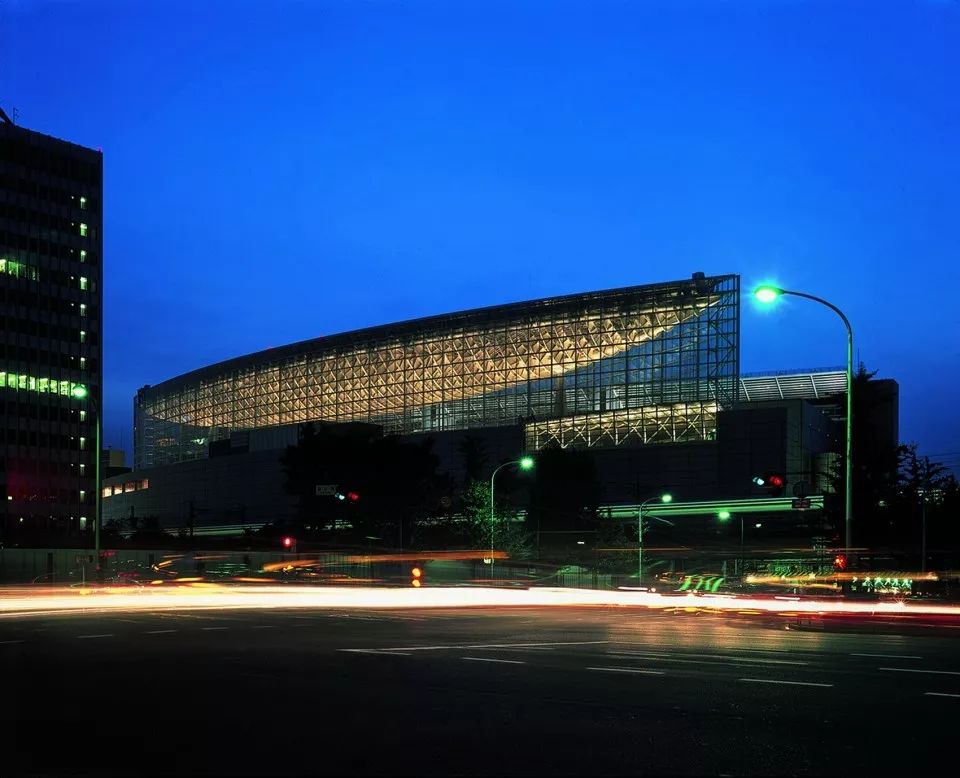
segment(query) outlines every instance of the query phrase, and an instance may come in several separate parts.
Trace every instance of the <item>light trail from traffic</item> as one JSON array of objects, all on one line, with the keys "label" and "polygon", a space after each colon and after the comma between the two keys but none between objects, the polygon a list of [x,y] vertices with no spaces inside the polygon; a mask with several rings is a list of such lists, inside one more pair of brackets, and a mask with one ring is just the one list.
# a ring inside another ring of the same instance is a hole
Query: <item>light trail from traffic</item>
[{"label": "light trail from traffic", "polygon": [[960,619],[960,606],[898,601],[870,602],[775,596],[768,597],[694,593],[675,595],[646,591],[615,591],[543,587],[510,589],[490,587],[437,587],[405,588],[222,585],[208,582],[142,587],[45,587],[41,589],[13,587],[0,589],[0,615],[11,616],[27,614],[85,612],[128,612],[164,609],[179,610],[222,609],[351,609],[417,609],[430,608],[591,606],[660,609],[699,609],[717,612],[755,612],[785,615],[931,616],[946,616]]}]

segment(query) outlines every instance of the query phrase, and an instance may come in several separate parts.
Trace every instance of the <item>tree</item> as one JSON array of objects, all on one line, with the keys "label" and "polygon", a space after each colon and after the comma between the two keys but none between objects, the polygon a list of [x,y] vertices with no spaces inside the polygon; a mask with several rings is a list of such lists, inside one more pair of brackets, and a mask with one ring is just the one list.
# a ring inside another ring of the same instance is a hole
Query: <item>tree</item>
[{"label": "tree", "polygon": [[488,481],[470,481],[461,495],[461,520],[458,533],[465,544],[475,549],[489,549],[492,543],[495,550],[505,551],[511,558],[524,558],[529,557],[532,544],[532,539],[515,509],[506,507],[502,501],[496,501],[492,518],[490,507],[490,485]]},{"label": "tree", "polygon": [[[854,531],[857,545],[872,545],[885,540],[889,518],[884,511],[897,492],[898,474],[898,441],[886,439],[882,432],[882,426],[871,422],[876,417],[883,414],[883,395],[877,390],[878,384],[873,381],[876,371],[868,371],[862,362],[853,377],[852,397],[853,415],[852,451],[853,457],[853,512],[855,523]],[[828,474],[834,490],[834,498],[829,503],[829,514],[837,539],[842,540],[844,534],[845,456],[841,453],[836,457],[832,471]]]},{"label": "tree", "polygon": [[892,522],[894,538],[899,548],[914,549],[923,543],[925,533],[928,547],[941,550],[956,549],[957,537],[956,518],[959,488],[957,480],[942,463],[932,461],[930,457],[919,455],[916,442],[899,447],[899,489],[893,504],[896,519]]},{"label": "tree", "polygon": [[[438,461],[432,450],[432,440],[412,444],[394,436],[381,437],[378,428],[368,425],[316,428],[311,423],[303,426],[297,446],[288,447],[281,460],[286,477],[285,486],[288,492],[298,498],[298,515],[295,524],[281,528],[303,539],[317,534],[317,527],[332,526],[356,542],[374,536],[385,546],[407,545],[415,530],[416,521],[434,511],[438,487],[436,472]],[[334,485],[345,499],[315,493],[318,484]]]},{"label": "tree", "polygon": [[466,434],[459,444],[459,451],[463,459],[463,467],[465,476],[464,483],[479,480],[483,477],[488,459],[485,441],[475,434]]},{"label": "tree", "polygon": [[565,449],[555,445],[543,449],[539,452],[533,478],[527,522],[529,531],[539,534],[541,540],[551,537],[550,532],[594,531],[597,527],[596,513],[600,495],[593,458],[588,452],[574,449]]}]

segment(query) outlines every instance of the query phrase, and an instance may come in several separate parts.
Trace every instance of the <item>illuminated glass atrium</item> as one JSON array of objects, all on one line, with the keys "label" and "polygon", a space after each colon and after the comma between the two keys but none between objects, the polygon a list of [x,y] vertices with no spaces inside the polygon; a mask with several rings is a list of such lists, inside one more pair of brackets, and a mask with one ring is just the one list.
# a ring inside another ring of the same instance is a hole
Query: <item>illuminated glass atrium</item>
[{"label": "illuminated glass atrium", "polygon": [[135,401],[135,467],[143,468],[207,456],[208,442],[228,438],[233,432],[309,422],[367,422],[381,425],[387,435],[522,425],[531,450],[552,443],[587,447],[711,440],[716,432],[716,412],[735,403],[739,386],[739,276],[696,276],[692,279],[531,301],[438,316],[314,339],[226,361],[140,390]]}]

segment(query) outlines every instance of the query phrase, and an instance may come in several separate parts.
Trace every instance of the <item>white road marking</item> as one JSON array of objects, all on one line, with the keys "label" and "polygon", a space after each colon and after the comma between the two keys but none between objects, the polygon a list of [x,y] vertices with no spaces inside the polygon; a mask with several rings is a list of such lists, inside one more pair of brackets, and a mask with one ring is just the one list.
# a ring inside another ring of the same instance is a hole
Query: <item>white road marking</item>
[{"label": "white road marking", "polygon": [[460,658],[466,661],[476,661],[494,663],[517,664],[525,664],[525,661],[513,660],[508,660],[484,657],[471,657],[465,656]]},{"label": "white road marking", "polygon": [[[500,644],[465,644],[421,646],[406,646],[382,649],[378,651],[423,651],[446,650],[477,649],[499,649],[524,648],[544,646],[548,647],[590,645],[605,644],[610,641],[578,641],[574,642],[532,643]],[[341,651],[359,651],[362,649],[337,649]]]},{"label": "white road marking", "polygon": [[665,671],[652,670],[636,668],[604,667],[587,667],[586,670],[596,671],[622,673],[656,675],[664,675]]},{"label": "white road marking", "polygon": [[737,680],[742,682],[774,684],[795,685],[817,687],[833,687],[833,684],[811,682],[807,682],[780,680],[766,679],[741,678]]},{"label": "white road marking", "polygon": [[927,696],[945,697],[954,698],[960,698],[960,694],[950,693],[929,692],[925,692],[924,695]]},{"label": "white road marking", "polygon": [[222,626],[213,626],[207,627],[200,628],[204,631],[211,631],[228,630],[230,627]]},{"label": "white road marking", "polygon": [[166,634],[178,632],[180,630],[172,629],[166,629],[162,630],[156,630],[146,631],[145,634]]},{"label": "white road marking", "polygon": [[388,649],[340,649],[340,651],[365,654],[388,655],[410,656],[409,653],[401,651]]},{"label": "white road marking", "polygon": [[706,663],[698,660],[689,659],[686,657],[699,657],[711,660],[709,664],[720,662],[760,664],[791,665],[805,666],[810,662],[801,661],[758,658],[725,655],[690,653],[685,653],[681,655],[673,655],[664,653],[621,651],[608,651],[609,655],[621,657],[632,656],[641,658],[660,659],[672,661],[695,663]]},{"label": "white road marking", "polygon": [[79,639],[87,639],[106,638],[115,636],[111,633],[107,634],[98,634],[82,635],[76,637]]},{"label": "white road marking", "polygon": [[655,655],[622,654],[610,653],[611,657],[626,659],[646,659],[652,661],[668,661],[678,663],[695,664],[719,667],[725,666],[730,667],[738,666],[743,667],[753,667],[758,664],[793,665],[807,665],[807,662],[799,662],[780,660],[741,659],[734,657],[726,657],[716,660],[698,659],[685,659]]},{"label": "white road marking", "polygon": [[926,670],[907,668],[900,668],[880,667],[876,669],[883,671],[934,674],[940,674],[960,676],[960,672],[953,671]]},{"label": "white road marking", "polygon": [[8,640],[0,641],[0,644],[16,644],[25,642],[25,641],[21,639],[22,640]]},{"label": "white road marking", "polygon": [[885,654],[863,653],[851,653],[850,656],[868,657],[875,658],[884,658],[905,659],[918,660],[924,658],[920,656],[908,655],[891,655]]}]

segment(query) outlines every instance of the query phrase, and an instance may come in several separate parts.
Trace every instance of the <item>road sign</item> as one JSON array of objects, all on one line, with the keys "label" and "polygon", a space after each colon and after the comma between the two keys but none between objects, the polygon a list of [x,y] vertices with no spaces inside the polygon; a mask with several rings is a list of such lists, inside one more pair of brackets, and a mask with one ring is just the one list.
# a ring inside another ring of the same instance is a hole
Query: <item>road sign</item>
[{"label": "road sign", "polygon": [[337,492],[338,484],[317,484],[315,488],[316,490],[316,496],[334,496]]},{"label": "road sign", "polygon": [[794,510],[805,510],[811,508],[811,500],[808,498],[794,498],[791,503]]}]

